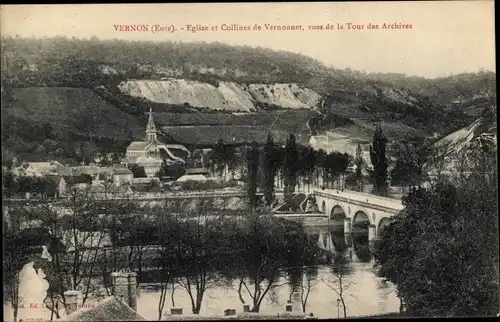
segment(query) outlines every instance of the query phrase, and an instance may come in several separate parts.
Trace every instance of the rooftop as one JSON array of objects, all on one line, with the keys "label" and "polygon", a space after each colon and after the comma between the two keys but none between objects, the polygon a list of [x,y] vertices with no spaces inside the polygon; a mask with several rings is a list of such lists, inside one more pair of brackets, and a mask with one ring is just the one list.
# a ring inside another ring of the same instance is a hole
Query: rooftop
[{"label": "rooftop", "polygon": [[300,313],[284,312],[279,314],[259,313],[249,312],[245,312],[236,315],[224,316],[202,316],[193,314],[179,315],[167,315],[161,320],[171,321],[194,320],[264,320],[287,319],[304,319],[306,314]]},{"label": "rooftop", "polygon": [[205,176],[200,174],[186,174],[177,179],[176,182],[196,181],[206,181],[209,179]]},{"label": "rooftop", "polygon": [[210,172],[206,169],[202,168],[191,168],[186,170],[186,174],[192,175],[193,174],[207,174]]},{"label": "rooftop", "polygon": [[125,303],[114,296],[110,296],[94,307],[87,309],[81,309],[60,319],[63,321],[145,321],[145,319],[138,314]]},{"label": "rooftop", "polygon": [[129,169],[123,168],[125,169],[114,169],[114,173],[112,174],[117,175],[126,175],[133,174]]}]

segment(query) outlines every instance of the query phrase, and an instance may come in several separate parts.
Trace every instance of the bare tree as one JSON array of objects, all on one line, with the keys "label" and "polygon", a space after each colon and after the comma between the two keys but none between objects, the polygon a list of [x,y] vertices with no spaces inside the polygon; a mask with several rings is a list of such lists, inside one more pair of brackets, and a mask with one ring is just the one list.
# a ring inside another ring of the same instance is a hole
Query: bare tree
[{"label": "bare tree", "polygon": [[193,313],[198,315],[206,291],[217,286],[222,285],[227,280],[215,271],[219,267],[218,262],[223,256],[229,242],[223,235],[228,230],[225,226],[229,220],[218,213],[221,211],[215,207],[211,201],[200,200],[196,205],[194,210],[190,211],[185,217],[180,218],[178,231],[184,232],[176,236],[175,256],[179,266],[177,282],[179,286],[185,289],[190,298]]},{"label": "bare tree", "polygon": [[252,214],[246,217],[239,234],[238,239],[239,244],[238,249],[238,268],[240,282],[238,289],[238,294],[241,302],[245,305],[244,294],[249,297],[253,305],[252,312],[259,312],[263,299],[276,288],[289,283],[279,283],[282,276],[281,269],[284,265],[291,267],[298,267],[303,265],[312,251],[312,246],[299,224],[277,220],[269,215]]},{"label": "bare tree", "polygon": [[[17,322],[18,310],[22,305],[23,298],[19,295],[20,273],[24,265],[29,262],[28,248],[20,233],[20,226],[7,221],[4,213],[3,221],[4,227],[4,258],[3,262],[4,276],[4,301],[7,300],[10,304],[13,311],[13,321]],[[22,211],[15,211],[19,209],[10,209],[11,217],[21,221]]]},{"label": "bare tree", "polygon": [[83,305],[97,287],[93,282],[92,276],[98,271],[104,245],[107,238],[105,220],[105,214],[111,213],[110,204],[96,199],[96,195],[89,189],[70,189],[66,200],[57,205],[50,202],[43,202],[37,207],[30,209],[29,216],[33,219],[38,220],[41,226],[47,229],[49,237],[49,251],[54,259],[49,263],[43,264],[43,268],[50,286],[45,300],[46,308],[51,311],[51,316],[59,319],[59,308],[61,304],[65,306],[65,299],[64,292],[69,289],[80,290],[83,296]]},{"label": "bare tree", "polygon": [[334,262],[331,268],[330,272],[330,276],[326,278],[321,278],[322,282],[336,293],[342,305],[344,318],[348,317],[347,316],[346,303],[345,305],[346,292],[350,287],[353,283],[346,282],[345,277],[348,274],[349,270],[347,266],[348,261],[347,258],[347,251],[338,252],[334,259]]},{"label": "bare tree", "polygon": [[308,267],[304,273],[303,277],[302,282],[300,285],[301,304],[302,306],[303,313],[306,313],[306,308],[308,299],[311,292],[313,290],[316,285],[316,274],[313,273],[312,268]]},{"label": "bare tree", "polygon": [[172,280],[172,276],[177,263],[175,256],[177,252],[173,249],[177,246],[175,242],[176,236],[174,231],[178,231],[179,227],[178,223],[175,217],[164,208],[162,212],[157,215],[157,221],[159,237],[158,243],[159,245],[159,256],[157,259],[158,279],[160,283],[160,295],[158,303],[158,320],[161,320],[165,306],[167,294],[167,287]]},{"label": "bare tree", "polygon": [[[238,294],[241,302],[245,304],[243,293],[244,289],[251,300],[253,306],[251,312],[259,312],[261,303],[272,287],[276,287],[280,276],[280,267],[273,259],[273,250],[271,238],[266,228],[265,223],[272,224],[267,220],[266,216],[256,214],[245,217],[247,224],[248,222],[247,230],[243,232],[242,249],[240,251],[243,256],[241,263],[240,269]],[[253,290],[249,287],[247,281],[253,285]],[[279,233],[277,230],[275,237],[279,239]]]}]

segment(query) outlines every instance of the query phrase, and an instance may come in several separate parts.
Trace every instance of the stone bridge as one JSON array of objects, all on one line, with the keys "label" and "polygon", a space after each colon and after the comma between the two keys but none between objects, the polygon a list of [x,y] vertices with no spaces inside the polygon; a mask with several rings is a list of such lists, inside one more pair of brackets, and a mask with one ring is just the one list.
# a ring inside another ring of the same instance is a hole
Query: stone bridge
[{"label": "stone bridge", "polygon": [[400,200],[372,195],[348,190],[315,189],[313,193],[319,210],[328,217],[330,225],[343,230],[345,235],[368,230],[368,238],[369,242],[373,242],[379,238],[381,230],[390,223],[391,218],[402,211],[405,208]]}]

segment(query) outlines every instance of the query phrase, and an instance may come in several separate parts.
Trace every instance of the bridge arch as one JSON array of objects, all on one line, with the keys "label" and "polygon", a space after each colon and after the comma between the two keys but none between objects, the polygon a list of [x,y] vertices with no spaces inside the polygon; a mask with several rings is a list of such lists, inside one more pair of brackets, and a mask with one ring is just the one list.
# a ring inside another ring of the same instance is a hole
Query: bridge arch
[{"label": "bridge arch", "polygon": [[335,205],[332,209],[330,213],[329,220],[330,218],[330,223],[334,226],[342,227],[342,230],[344,226],[344,222],[346,218],[346,214],[343,208],[339,205]]},{"label": "bridge arch", "polygon": [[360,210],[358,211],[357,211],[353,217],[352,224],[352,231],[355,232],[364,231],[369,228],[368,227],[370,224],[370,220],[368,216],[364,211]]},{"label": "bridge arch", "polygon": [[381,237],[382,232],[384,231],[391,222],[392,221],[391,218],[387,217],[383,217],[380,221],[377,228],[377,238],[380,239]]}]

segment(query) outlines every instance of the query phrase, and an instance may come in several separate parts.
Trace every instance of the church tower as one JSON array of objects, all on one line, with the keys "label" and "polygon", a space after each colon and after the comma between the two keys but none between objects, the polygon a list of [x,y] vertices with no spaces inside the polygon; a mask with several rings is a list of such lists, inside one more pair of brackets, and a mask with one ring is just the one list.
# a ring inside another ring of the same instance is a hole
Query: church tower
[{"label": "church tower", "polygon": [[146,129],[147,141],[149,142],[153,142],[157,141],[157,132],[153,118],[152,111],[152,109],[150,108],[147,126]]}]

